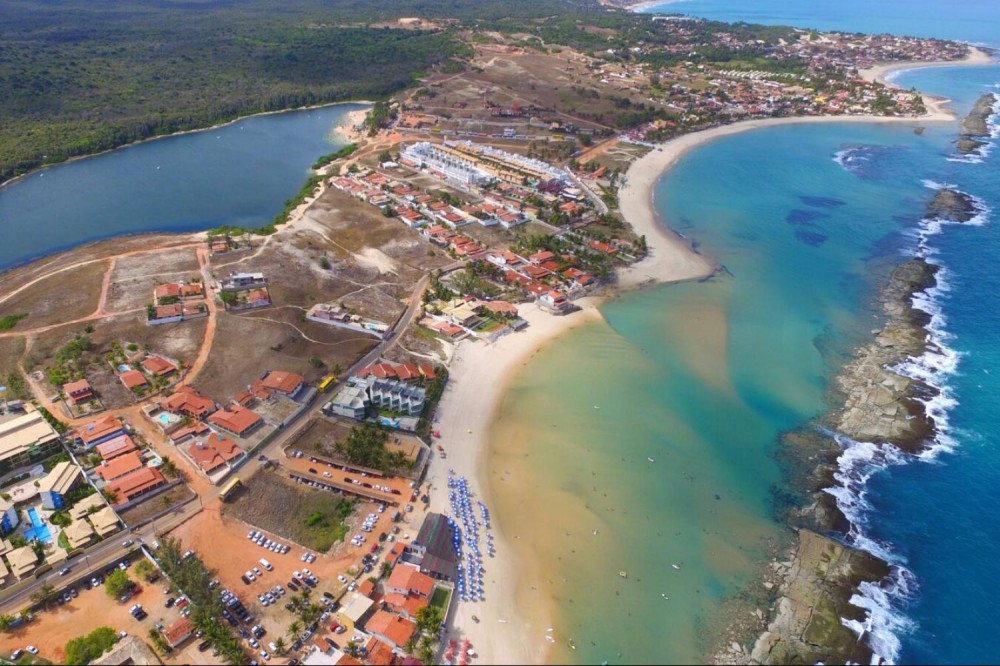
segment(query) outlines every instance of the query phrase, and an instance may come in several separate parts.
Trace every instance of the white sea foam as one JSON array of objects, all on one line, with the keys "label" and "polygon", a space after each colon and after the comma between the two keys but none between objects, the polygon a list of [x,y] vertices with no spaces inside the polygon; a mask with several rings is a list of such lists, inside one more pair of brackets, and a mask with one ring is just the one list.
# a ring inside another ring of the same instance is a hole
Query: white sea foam
[{"label": "white sea foam", "polygon": [[870,161],[871,157],[869,148],[862,146],[847,148],[836,152],[832,159],[835,162],[850,173],[855,173],[856,169],[866,162]]},{"label": "white sea foam", "polygon": [[[881,559],[890,565],[890,574],[882,581],[861,583],[849,602],[865,611],[865,621],[842,619],[843,623],[861,637],[866,637],[873,654],[873,664],[892,663],[898,658],[901,646],[900,636],[913,631],[916,624],[905,615],[905,608],[917,592],[917,581],[905,565],[905,560],[891,546],[870,536],[866,530],[872,508],[866,497],[868,480],[886,466],[907,464],[912,461],[932,462],[941,452],[953,450],[957,444],[949,420],[950,411],[958,404],[949,382],[958,371],[962,355],[948,344],[954,337],[948,330],[943,303],[951,287],[949,270],[939,261],[937,250],[929,241],[951,224],[980,226],[988,223],[991,211],[982,200],[962,192],[974,202],[976,214],[969,222],[959,223],[933,218],[923,219],[915,233],[914,255],[938,267],[934,284],[912,296],[913,307],[931,316],[927,326],[927,349],[920,356],[906,359],[891,369],[895,372],[922,382],[930,388],[930,396],[921,401],[935,428],[935,435],[919,455],[910,455],[891,445],[856,441],[841,434],[827,431],[843,450],[837,461],[838,469],[834,476],[838,485],[824,490],[831,495],[850,526],[845,539],[848,543]],[[934,190],[953,186],[925,180],[923,185]]]}]

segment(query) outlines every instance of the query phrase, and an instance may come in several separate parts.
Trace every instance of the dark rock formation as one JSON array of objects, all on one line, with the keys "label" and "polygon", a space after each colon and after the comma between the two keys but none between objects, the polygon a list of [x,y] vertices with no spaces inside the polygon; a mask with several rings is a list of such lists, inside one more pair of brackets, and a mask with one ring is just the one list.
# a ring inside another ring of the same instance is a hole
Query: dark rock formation
[{"label": "dark rock formation", "polygon": [[948,188],[941,188],[927,207],[925,217],[931,219],[941,219],[953,222],[967,222],[980,212],[979,211],[974,200],[967,194]]},{"label": "dark rock formation", "polygon": [[986,142],[976,137],[988,137],[990,133],[987,121],[994,112],[993,108],[997,100],[995,93],[986,93],[978,99],[970,112],[962,122],[962,132],[956,144],[956,150],[959,154],[966,155],[976,153]]}]

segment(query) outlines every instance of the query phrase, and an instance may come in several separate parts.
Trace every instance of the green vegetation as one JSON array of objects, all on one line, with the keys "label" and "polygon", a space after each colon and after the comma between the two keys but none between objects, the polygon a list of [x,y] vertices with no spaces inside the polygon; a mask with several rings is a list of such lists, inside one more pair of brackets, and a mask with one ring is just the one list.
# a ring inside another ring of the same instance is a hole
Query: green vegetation
[{"label": "green vegetation", "polygon": [[343,540],[348,530],[345,520],[353,511],[353,502],[344,501],[336,504],[329,510],[315,511],[306,518],[304,522],[314,540],[319,542],[332,544]]},{"label": "green vegetation", "polygon": [[98,658],[113,646],[119,639],[117,632],[111,627],[104,626],[96,629],[85,636],[70,640],[65,647],[65,662],[69,664],[87,664]]},{"label": "green vegetation", "polygon": [[46,421],[60,434],[65,432],[68,430],[68,426],[54,416],[44,407],[39,407],[38,410]]},{"label": "green vegetation", "polygon": [[139,577],[148,582],[153,582],[158,578],[159,573],[149,560],[144,557],[139,559],[135,566],[135,574]]},{"label": "green vegetation", "polygon": [[215,572],[207,568],[197,556],[182,557],[183,548],[179,540],[169,537],[165,537],[160,540],[160,547],[156,552],[157,561],[174,586],[180,589],[190,599],[192,611],[189,617],[196,628],[204,633],[204,639],[211,641],[226,663],[237,665],[248,663],[247,657],[239,641],[219,619],[223,608],[218,589],[209,589],[209,584],[215,576]]},{"label": "green vegetation", "polygon": [[[31,601],[43,608],[47,608],[54,604],[61,594],[56,590],[54,586],[48,583],[43,583],[37,590],[30,595]],[[19,546],[14,545],[14,538],[10,537],[10,543],[16,547],[20,547],[24,545]]]},{"label": "green vegetation", "polygon": [[23,400],[31,398],[31,396],[24,378],[18,370],[13,370],[7,374],[6,381],[7,393],[9,397]]},{"label": "green vegetation", "polygon": [[349,463],[386,472],[392,471],[407,467],[411,464],[402,452],[398,451],[390,452],[384,447],[389,437],[389,430],[380,424],[367,422],[359,427],[353,427],[345,442],[336,442],[334,446],[335,450],[346,458]]},{"label": "green vegetation", "polygon": [[105,590],[109,597],[116,599],[133,588],[134,583],[128,576],[126,572],[120,569],[117,569],[107,576],[104,584]]},{"label": "green vegetation", "polygon": [[430,605],[438,608],[443,611],[446,607],[451,593],[446,588],[440,587],[436,587],[430,601]]},{"label": "green vegetation", "polygon": [[[154,136],[202,127],[256,113],[355,99],[381,99],[409,85],[415,75],[466,53],[449,31],[377,29],[343,24],[372,13],[363,5],[333,7],[323,0],[250,0],[234,4],[200,0],[172,3],[144,0],[110,10],[83,0],[24,1],[5,6],[0,35],[0,106],[5,120],[0,129],[0,182],[47,163],[55,163]],[[370,3],[398,14],[415,9],[385,0]]]},{"label": "green vegetation", "polygon": [[0,317],[0,331],[7,331],[13,329],[20,321],[28,316],[27,312]]},{"label": "green vegetation", "polygon": [[89,336],[85,334],[79,334],[57,351],[54,360],[54,365],[47,369],[47,376],[49,383],[56,387],[60,387],[66,383],[85,378],[86,364],[80,361],[83,354],[91,349],[91,342]]},{"label": "green vegetation", "polygon": [[334,161],[345,158],[354,153],[358,146],[358,143],[352,143],[345,146],[333,153],[319,157],[312,166],[312,169],[317,170]]}]

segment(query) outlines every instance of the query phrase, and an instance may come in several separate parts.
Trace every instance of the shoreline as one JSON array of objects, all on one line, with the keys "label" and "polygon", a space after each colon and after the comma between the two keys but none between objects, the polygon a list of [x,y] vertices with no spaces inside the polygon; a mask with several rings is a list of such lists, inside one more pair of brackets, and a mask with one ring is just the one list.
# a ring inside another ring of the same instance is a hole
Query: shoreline
[{"label": "shoreline", "polygon": [[[597,308],[605,297],[588,297],[578,302],[584,310],[559,319],[535,310],[528,331],[504,338],[493,345],[461,343],[451,361],[451,379],[439,407],[438,416],[450,467],[478,484],[475,488],[491,508],[495,503],[488,480],[490,449],[489,433],[504,394],[528,359],[577,325],[604,319]],[[644,259],[618,273],[618,284],[611,294],[653,285],[710,278],[720,267],[696,250],[686,238],[669,228],[659,216],[654,201],[654,186],[688,151],[719,138],[769,126],[839,122],[876,124],[946,122],[958,120],[955,113],[942,107],[948,100],[933,99],[925,115],[913,117],[881,116],[813,116],[748,120],[687,134],[661,144],[631,164],[619,194],[619,209],[636,234],[647,236],[648,254]],[[546,626],[556,604],[551,598],[520,605],[515,602],[530,589],[540,589],[536,579],[542,563],[527,560],[523,552],[507,558],[511,542],[501,527],[506,517],[496,511],[498,553],[502,555],[493,566],[501,569],[498,579],[488,574],[486,602],[477,608],[481,623],[472,623],[470,604],[460,605],[451,624],[454,630],[469,637],[486,663],[543,663],[549,651],[541,627]],[[534,608],[534,613],[515,625],[504,618],[502,608]],[[992,62],[990,57],[975,47],[968,58],[948,65],[971,65]],[[430,504],[434,510],[447,511],[447,499],[433,491]],[[429,475],[433,487],[446,488],[444,469]],[[896,63],[875,75],[908,68],[905,63]],[[538,644],[517,629],[528,632],[537,625]],[[517,582],[516,589],[496,583],[496,579]],[[538,315],[556,321],[538,326]]]},{"label": "shoreline", "polygon": [[[291,112],[302,111],[352,104],[364,104],[371,105],[375,103],[368,100],[352,100],[261,112],[242,116],[201,128],[184,130],[145,138],[94,153],[69,157],[65,160],[41,165],[15,177],[0,183],[0,192],[4,188],[21,180],[46,169],[110,153],[119,150],[150,142],[194,133],[210,131],[231,125],[243,120],[257,117]],[[342,123],[333,129],[332,133],[347,137],[351,128]],[[117,234],[120,236],[133,234]]]}]

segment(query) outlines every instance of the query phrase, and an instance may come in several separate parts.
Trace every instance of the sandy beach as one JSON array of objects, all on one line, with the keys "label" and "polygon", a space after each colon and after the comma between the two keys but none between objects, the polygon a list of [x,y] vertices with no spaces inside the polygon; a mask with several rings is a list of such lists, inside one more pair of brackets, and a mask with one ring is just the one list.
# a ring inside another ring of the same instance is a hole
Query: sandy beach
[{"label": "sandy beach", "polygon": [[[488,477],[490,424],[508,383],[529,358],[557,337],[578,326],[600,319],[596,297],[576,301],[582,310],[565,316],[552,316],[532,304],[520,307],[520,315],[530,323],[527,331],[508,335],[493,344],[470,340],[459,342],[452,358],[449,381],[438,410],[439,417],[435,427],[443,435],[439,441],[449,456],[444,460],[438,459],[431,465],[427,479],[432,488],[430,510],[450,514],[447,493],[447,473],[449,468],[469,479],[470,487],[495,513],[495,507],[489,496]],[[513,540],[501,528],[501,520],[493,520],[493,529],[498,555],[486,561],[485,602],[458,604],[448,637],[467,637],[480,657],[476,662],[492,664],[540,663],[545,661],[548,645],[544,632],[549,625],[550,609],[542,595],[526,595],[541,573],[532,569],[536,565],[517,553]],[[474,622],[471,615],[476,615],[481,622]]]},{"label": "sandy beach", "polygon": [[[556,318],[531,305],[521,307],[522,316],[531,323],[527,331],[506,336],[493,345],[467,340],[458,344],[451,362],[449,383],[441,402],[436,427],[443,435],[439,441],[449,455],[445,464],[432,464],[428,479],[432,486],[430,510],[448,513],[446,478],[448,467],[468,478],[473,489],[492,510],[487,475],[489,468],[489,430],[507,386],[532,355],[572,328],[601,319],[598,297],[577,301],[582,311]],[[828,116],[760,119],[731,124],[685,135],[658,146],[631,165],[619,194],[620,210],[637,234],[646,236],[649,256],[619,274],[619,286],[628,289],[647,285],[702,279],[715,273],[716,262],[694,250],[689,241],[662,224],[653,201],[654,184],[690,150],[721,137],[776,125],[842,122],[865,123],[918,123],[955,121],[955,114],[942,106],[947,100],[928,100],[928,114],[914,118],[875,116]],[[525,593],[533,588],[543,589],[538,564],[519,554],[511,539],[495,524],[498,557],[487,564],[486,603],[460,604],[453,617],[451,637],[468,637],[484,663],[544,663],[549,648],[545,638],[553,603]],[[890,72],[914,66],[936,66],[940,63],[894,63],[867,70],[865,74],[880,80]],[[987,54],[975,48],[967,60],[944,65],[985,64],[992,61]]]}]

